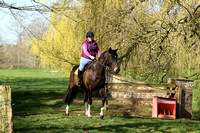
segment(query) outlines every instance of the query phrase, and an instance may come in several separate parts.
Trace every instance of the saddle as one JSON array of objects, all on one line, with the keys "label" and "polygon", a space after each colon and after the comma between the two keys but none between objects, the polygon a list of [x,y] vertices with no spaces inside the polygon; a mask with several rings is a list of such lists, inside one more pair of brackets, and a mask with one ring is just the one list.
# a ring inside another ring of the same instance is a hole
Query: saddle
[{"label": "saddle", "polygon": [[[94,61],[90,62],[84,66],[83,73],[83,75],[87,67],[91,66],[94,62],[92,62]],[[78,71],[79,67],[78,66],[74,72],[75,75],[78,75]]]},{"label": "saddle", "polygon": [[79,67],[75,70],[74,74],[77,75],[78,75],[78,71]]}]

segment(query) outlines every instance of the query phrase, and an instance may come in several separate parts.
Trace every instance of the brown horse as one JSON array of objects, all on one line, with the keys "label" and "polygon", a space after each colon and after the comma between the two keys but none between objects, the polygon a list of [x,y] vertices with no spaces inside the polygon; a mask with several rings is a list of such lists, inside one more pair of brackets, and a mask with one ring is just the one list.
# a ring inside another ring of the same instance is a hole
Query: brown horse
[{"label": "brown horse", "polygon": [[85,71],[84,73],[81,81],[81,85],[78,85],[77,82],[78,78],[77,75],[74,74],[75,70],[80,66],[78,65],[74,66],[70,74],[69,88],[68,89],[63,99],[64,102],[67,103],[66,111],[65,115],[69,116],[69,110],[70,102],[75,98],[77,91],[77,90],[80,86],[83,90],[84,88],[84,100],[86,115],[87,117],[91,118],[90,110],[92,103],[92,91],[97,90],[98,90],[102,98],[102,105],[100,114],[100,118],[103,118],[104,114],[103,113],[104,109],[104,105],[106,98],[104,84],[105,86],[105,78],[106,66],[107,66],[112,69],[116,73],[118,73],[120,70],[118,66],[117,61],[118,56],[116,52],[117,52],[117,50],[113,50],[110,48],[109,50],[101,54],[100,58],[96,61],[88,63],[89,64],[85,67]]}]

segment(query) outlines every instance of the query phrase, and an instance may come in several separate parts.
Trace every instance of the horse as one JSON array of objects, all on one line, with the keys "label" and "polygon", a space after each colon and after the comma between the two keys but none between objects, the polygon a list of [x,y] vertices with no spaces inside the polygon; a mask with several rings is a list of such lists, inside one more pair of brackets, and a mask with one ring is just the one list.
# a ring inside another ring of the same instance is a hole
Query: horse
[{"label": "horse", "polygon": [[98,60],[90,62],[85,66],[84,73],[81,79],[80,85],[78,85],[77,80],[78,82],[78,77],[75,73],[76,69],[78,69],[79,65],[75,65],[71,71],[70,75],[69,86],[67,91],[64,97],[63,98],[63,102],[67,103],[65,115],[68,116],[69,116],[69,108],[71,101],[75,98],[77,93],[77,89],[81,87],[83,90],[84,88],[84,97],[85,113],[88,118],[92,118],[90,111],[90,110],[92,103],[92,91],[97,90],[98,90],[100,95],[102,99],[102,104],[100,112],[100,118],[103,119],[104,115],[104,104],[106,100],[105,89],[104,87],[105,83],[105,78],[106,66],[107,66],[114,71],[115,74],[119,73],[120,69],[118,66],[117,59],[118,59],[117,50],[112,50],[112,48],[109,48],[109,50],[102,53]]}]

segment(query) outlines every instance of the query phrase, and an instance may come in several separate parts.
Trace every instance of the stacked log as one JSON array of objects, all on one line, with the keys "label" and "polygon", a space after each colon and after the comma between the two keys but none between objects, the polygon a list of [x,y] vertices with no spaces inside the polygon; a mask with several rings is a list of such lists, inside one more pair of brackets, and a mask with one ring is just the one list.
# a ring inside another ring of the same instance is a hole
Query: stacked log
[{"label": "stacked log", "polygon": [[11,133],[12,131],[12,115],[11,100],[11,88],[8,86],[0,86],[0,132],[7,133]]}]

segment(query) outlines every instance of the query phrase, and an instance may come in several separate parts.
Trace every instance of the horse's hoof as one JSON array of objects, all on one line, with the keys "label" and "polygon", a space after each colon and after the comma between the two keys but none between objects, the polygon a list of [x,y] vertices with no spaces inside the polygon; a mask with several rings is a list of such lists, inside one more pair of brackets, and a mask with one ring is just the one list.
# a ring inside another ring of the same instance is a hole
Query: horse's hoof
[{"label": "horse's hoof", "polygon": [[88,119],[92,119],[92,117],[87,117]]},{"label": "horse's hoof", "polygon": [[105,117],[102,115],[100,115],[100,119],[103,119]]},{"label": "horse's hoof", "polygon": [[92,118],[91,114],[90,116],[86,115],[88,117],[86,118],[92,119]]},{"label": "horse's hoof", "polygon": [[69,112],[68,114],[66,113],[65,113],[65,116],[69,116]]}]

